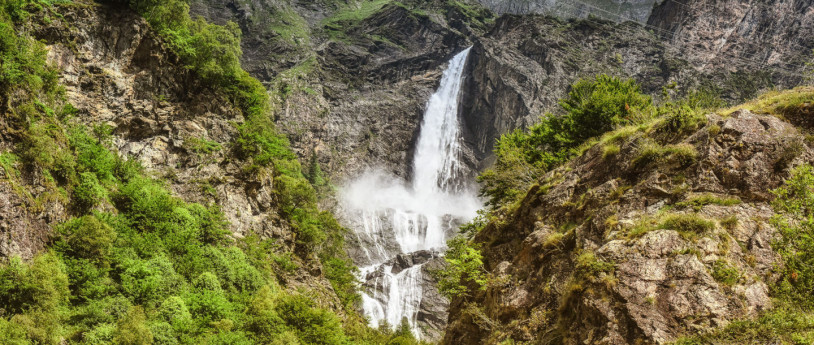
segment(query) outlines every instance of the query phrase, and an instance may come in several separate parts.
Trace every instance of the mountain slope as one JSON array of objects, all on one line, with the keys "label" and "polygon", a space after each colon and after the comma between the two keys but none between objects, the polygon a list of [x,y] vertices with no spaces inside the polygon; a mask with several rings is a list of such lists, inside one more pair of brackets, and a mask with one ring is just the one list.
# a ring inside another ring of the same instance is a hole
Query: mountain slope
[{"label": "mountain slope", "polygon": [[688,112],[668,112],[665,117],[618,129],[586,144],[584,152],[538,179],[522,197],[492,212],[487,225],[474,236],[473,243],[482,247],[483,265],[490,281],[479,291],[469,281],[470,293],[453,299],[445,344],[483,344],[512,340],[537,343],[593,344],[670,343],[681,336],[714,330],[738,319],[751,318],[772,307],[777,292],[770,292],[780,275],[783,262],[772,244],[779,236],[770,202],[775,198],[771,191],[782,185],[792,167],[811,161],[813,155],[807,135],[814,93],[810,87],[767,96],[759,102],[714,113],[689,121]]}]

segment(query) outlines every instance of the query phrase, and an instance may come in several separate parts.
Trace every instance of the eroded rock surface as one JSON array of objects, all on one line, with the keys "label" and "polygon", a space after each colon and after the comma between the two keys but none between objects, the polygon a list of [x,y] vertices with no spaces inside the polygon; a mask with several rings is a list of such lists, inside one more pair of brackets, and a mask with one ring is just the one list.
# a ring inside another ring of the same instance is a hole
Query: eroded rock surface
[{"label": "eroded rock surface", "polygon": [[[589,344],[670,343],[682,334],[702,332],[757,313],[771,307],[767,284],[774,281],[779,258],[771,249],[771,242],[778,234],[771,224],[770,190],[781,185],[791,166],[810,160],[814,153],[803,141],[803,135],[792,125],[770,115],[757,115],[741,109],[730,116],[708,115],[707,125],[685,136],[665,136],[657,129],[632,132],[616,143],[621,149],[617,155],[604,156],[602,141],[582,156],[544,176],[536,186],[532,187],[518,208],[501,214],[499,221],[489,224],[474,240],[484,245],[485,266],[496,281],[474,297],[454,299],[444,344],[492,344],[509,338],[519,341],[542,341],[559,339],[568,344]],[[698,152],[695,159],[688,161],[668,155],[651,162],[637,160],[641,144],[653,140],[660,145],[680,145]],[[699,232],[664,220],[681,216],[709,223],[711,228]],[[735,201],[680,204],[702,196]]]}]

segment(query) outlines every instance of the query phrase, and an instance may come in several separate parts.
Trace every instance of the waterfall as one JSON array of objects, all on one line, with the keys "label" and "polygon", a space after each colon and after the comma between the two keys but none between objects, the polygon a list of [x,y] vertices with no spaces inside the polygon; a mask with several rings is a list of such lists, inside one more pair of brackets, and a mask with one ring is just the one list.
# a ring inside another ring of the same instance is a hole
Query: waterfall
[{"label": "waterfall", "polygon": [[[429,99],[423,119],[413,161],[413,180],[409,183],[377,170],[367,172],[345,187],[342,192],[343,207],[356,226],[352,226],[363,251],[357,259],[366,290],[363,294],[363,308],[373,327],[384,321],[395,327],[405,318],[416,335],[420,336],[417,319],[423,293],[423,264],[443,252],[448,235],[456,231],[456,224],[471,220],[483,205],[461,180],[467,169],[461,162],[460,127],[458,120],[458,106],[464,68],[470,47],[453,57],[443,74],[438,89]],[[405,267],[404,261],[409,261],[409,266]]]}]

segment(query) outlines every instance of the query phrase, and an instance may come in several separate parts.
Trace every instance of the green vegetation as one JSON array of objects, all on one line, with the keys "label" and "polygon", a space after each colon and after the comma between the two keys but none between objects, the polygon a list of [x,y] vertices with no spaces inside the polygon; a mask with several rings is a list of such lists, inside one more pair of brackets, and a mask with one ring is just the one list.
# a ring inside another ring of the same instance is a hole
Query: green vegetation
[{"label": "green vegetation", "polygon": [[560,105],[565,113],[563,116],[545,115],[540,122],[525,131],[517,130],[502,137],[496,144],[495,153],[497,158],[493,168],[486,171],[478,178],[483,184],[482,194],[489,198],[488,204],[495,208],[499,207],[513,200],[526,191],[532,182],[543,173],[565,162],[576,153],[578,148],[590,138],[596,137],[617,127],[633,123],[644,112],[650,111],[652,107],[651,98],[641,93],[640,87],[632,80],[625,80],[600,74],[596,78],[580,80],[573,85],[567,97],[561,101]]},{"label": "green vegetation", "polygon": [[450,299],[458,296],[467,295],[475,291],[485,289],[488,281],[483,265],[481,252],[477,246],[473,246],[472,242],[464,236],[458,236],[446,242],[449,248],[444,257],[447,264],[445,268],[435,272],[438,280],[438,287],[441,294]]},{"label": "green vegetation", "polygon": [[814,236],[814,182],[814,168],[809,165],[803,165],[793,170],[792,175],[783,186],[774,191],[776,198],[774,204],[775,209],[778,214],[773,220],[773,224],[777,227],[782,236],[774,246],[785,262],[781,286],[788,293],[803,299],[814,291]]},{"label": "green vegetation", "polygon": [[791,90],[781,91],[770,91],[753,100],[738,106],[723,110],[719,112],[722,115],[727,116],[739,109],[746,109],[758,113],[775,115],[784,117],[792,122],[796,119],[811,114],[814,109],[814,87],[808,86],[802,86]]},{"label": "green vegetation", "polygon": [[694,146],[686,143],[665,145],[661,145],[650,139],[644,139],[640,142],[638,156],[634,158],[632,162],[633,166],[641,169],[651,164],[676,165],[680,167],[686,167],[695,162],[697,156],[697,152]]},{"label": "green vegetation", "polygon": [[712,266],[712,270],[711,274],[714,279],[719,282],[725,285],[729,286],[733,285],[738,282],[741,277],[741,273],[737,268],[733,266],[727,261],[723,259],[719,259],[714,262]]},{"label": "green vegetation", "polygon": [[[110,128],[76,125],[77,109],[66,102],[64,92],[57,82],[58,70],[46,64],[44,46],[17,30],[32,15],[56,15],[44,0],[0,0],[0,106],[15,146],[11,152],[0,153],[0,162],[6,178],[19,181],[21,168],[40,174],[47,190],[35,199],[21,191],[35,207],[42,207],[40,198],[56,198],[69,206],[71,218],[56,227],[50,248],[27,263],[16,257],[0,265],[0,339],[11,344],[333,344],[385,344],[391,341],[415,343],[412,338],[367,328],[354,310],[359,298],[353,267],[343,250],[343,230],[329,213],[317,210],[315,193],[283,136],[275,132],[270,117],[271,108],[264,88],[239,67],[239,35],[234,25],[218,26],[189,18],[187,3],[180,1],[134,1],[130,3],[166,39],[185,64],[207,82],[225,92],[248,119],[240,128],[240,136],[231,147],[247,162],[246,173],[273,173],[283,214],[297,232],[297,246],[314,256],[298,257],[273,240],[260,240],[254,235],[241,239],[231,238],[225,217],[215,204],[188,203],[172,195],[163,182],[148,176],[136,162],[118,156],[110,150]],[[305,260],[316,259],[323,262],[324,272],[344,306],[344,319],[328,308],[323,291],[286,291],[279,284]],[[206,154],[222,148],[217,142],[192,140],[192,150]]]},{"label": "green vegetation", "polygon": [[704,206],[709,205],[713,205],[728,206],[737,205],[741,203],[740,199],[736,197],[723,197],[725,198],[718,197],[712,194],[704,194],[700,195],[697,195],[685,201],[680,202],[675,204],[676,207],[681,208],[692,207],[696,211],[700,211]]}]

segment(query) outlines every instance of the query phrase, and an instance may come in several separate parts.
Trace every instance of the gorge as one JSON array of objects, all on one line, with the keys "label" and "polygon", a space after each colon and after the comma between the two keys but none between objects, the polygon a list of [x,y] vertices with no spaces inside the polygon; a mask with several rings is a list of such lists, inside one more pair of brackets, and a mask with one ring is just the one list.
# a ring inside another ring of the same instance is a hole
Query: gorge
[{"label": "gorge", "polygon": [[516,0],[351,0],[347,1],[263,0],[0,0],[0,275],[0,340],[14,344],[199,344],[385,345],[448,344],[708,344],[813,343],[814,332],[808,287],[814,286],[812,246],[796,233],[814,234],[809,219],[812,148],[814,0]]}]

